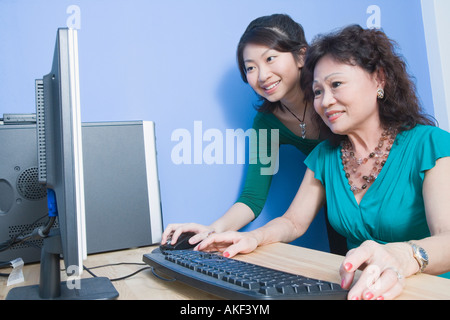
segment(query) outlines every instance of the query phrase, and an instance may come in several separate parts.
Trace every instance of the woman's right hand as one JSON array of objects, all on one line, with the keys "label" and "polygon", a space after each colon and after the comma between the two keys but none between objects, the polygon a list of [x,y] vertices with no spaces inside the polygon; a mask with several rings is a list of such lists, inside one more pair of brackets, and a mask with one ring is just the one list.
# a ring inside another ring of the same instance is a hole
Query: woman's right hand
[{"label": "woman's right hand", "polygon": [[206,238],[212,233],[214,232],[214,229],[200,224],[194,223],[186,223],[182,224],[169,224],[162,234],[162,239],[160,244],[165,245],[170,238],[172,245],[176,243],[179,237],[182,233],[191,232],[196,233],[196,235],[192,237],[189,241],[192,245],[200,242]]}]

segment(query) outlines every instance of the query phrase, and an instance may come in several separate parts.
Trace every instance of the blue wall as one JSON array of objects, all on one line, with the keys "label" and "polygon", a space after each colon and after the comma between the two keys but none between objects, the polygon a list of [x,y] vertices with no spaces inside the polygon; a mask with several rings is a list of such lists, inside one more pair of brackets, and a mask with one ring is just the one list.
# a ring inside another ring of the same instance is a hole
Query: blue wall
[{"label": "blue wall", "polygon": [[[164,219],[165,224],[176,222],[198,222],[208,224],[222,215],[237,198],[243,182],[245,164],[174,164],[171,153],[178,141],[171,141],[172,133],[184,127],[194,136],[194,121],[201,121],[203,130],[216,129],[225,136],[225,129],[250,128],[255,112],[253,106],[257,100],[250,87],[241,81],[235,62],[235,49],[240,36],[250,21],[259,16],[275,13],[287,13],[304,26],[309,41],[316,34],[352,23],[380,22],[384,31],[398,42],[412,74],[416,77],[419,94],[426,109],[433,113],[420,0],[340,0],[279,0],[275,1],[259,0],[167,0],[163,1],[145,0],[87,0],[83,1],[41,0],[0,0],[0,114],[34,112],[34,81],[50,71],[57,28],[73,22],[79,29],[79,44],[82,110],[83,122],[99,121],[152,120],[156,122],[157,143]],[[283,213],[295,194],[304,173],[303,156],[293,148],[283,148],[280,157],[280,170],[274,179],[268,202],[261,216],[249,228],[254,228]],[[295,243],[317,249],[328,250],[324,220],[321,214],[306,235]],[[373,20],[373,12],[366,12],[370,5],[377,5],[381,13]],[[67,11],[70,5],[76,5],[81,11]],[[210,143],[198,137],[203,149]]]}]

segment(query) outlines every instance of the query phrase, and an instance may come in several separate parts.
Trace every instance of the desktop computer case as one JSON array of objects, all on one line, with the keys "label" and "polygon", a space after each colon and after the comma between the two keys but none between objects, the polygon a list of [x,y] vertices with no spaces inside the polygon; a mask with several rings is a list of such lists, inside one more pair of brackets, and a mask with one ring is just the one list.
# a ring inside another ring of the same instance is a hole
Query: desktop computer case
[{"label": "desktop computer case", "polygon": [[[158,175],[157,168],[154,123],[147,121],[84,123],[82,125],[87,249],[89,254],[150,245],[160,242],[162,231],[162,219]],[[46,191],[37,181],[36,129],[35,125],[0,125],[0,243],[21,232],[28,234],[35,227],[46,222],[47,202]],[[21,244],[0,253],[0,261],[9,261],[20,257],[27,263],[40,261],[40,253],[41,239],[30,243]]]}]

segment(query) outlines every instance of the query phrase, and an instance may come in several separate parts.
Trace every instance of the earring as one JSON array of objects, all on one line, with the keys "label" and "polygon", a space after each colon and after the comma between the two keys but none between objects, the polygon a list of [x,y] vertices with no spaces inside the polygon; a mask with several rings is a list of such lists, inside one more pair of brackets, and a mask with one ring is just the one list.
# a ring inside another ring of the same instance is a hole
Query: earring
[{"label": "earring", "polygon": [[384,97],[384,90],[381,88],[380,87],[377,91],[377,95],[378,99],[383,99]]}]

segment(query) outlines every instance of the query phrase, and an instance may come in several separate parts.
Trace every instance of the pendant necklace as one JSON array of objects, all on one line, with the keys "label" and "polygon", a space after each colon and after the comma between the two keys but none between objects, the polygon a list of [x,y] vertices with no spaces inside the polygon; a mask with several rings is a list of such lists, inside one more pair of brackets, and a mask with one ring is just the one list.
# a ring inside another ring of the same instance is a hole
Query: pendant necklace
[{"label": "pendant necklace", "polygon": [[299,126],[301,129],[302,139],[305,139],[306,137],[306,125],[305,120],[307,105],[305,102],[304,108],[303,119],[301,119],[294,114],[288,107],[283,104],[283,105],[289,112],[290,113],[300,122]]}]

